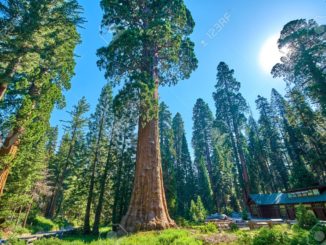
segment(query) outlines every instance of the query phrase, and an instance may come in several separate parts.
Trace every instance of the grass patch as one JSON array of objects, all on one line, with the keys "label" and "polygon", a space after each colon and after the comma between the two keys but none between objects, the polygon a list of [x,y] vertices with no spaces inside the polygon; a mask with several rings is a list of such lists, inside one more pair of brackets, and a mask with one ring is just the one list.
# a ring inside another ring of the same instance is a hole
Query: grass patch
[{"label": "grass patch", "polygon": [[30,233],[45,232],[58,230],[60,229],[59,225],[51,220],[41,216],[36,216],[34,220],[33,221],[33,225],[29,227],[29,230],[32,232]]},{"label": "grass patch", "polygon": [[105,235],[112,230],[112,227],[108,226],[104,227],[100,227],[99,230],[100,234],[104,234]]},{"label": "grass patch", "polygon": [[[105,234],[110,231],[110,228],[104,228],[101,230],[102,236],[84,236],[78,233],[65,237],[61,240],[57,239],[46,239],[34,242],[35,245],[103,245],[170,245],[204,245],[213,244],[252,245],[303,245],[310,244],[308,239],[311,235],[309,231],[304,230],[296,226],[291,227],[287,225],[277,225],[270,229],[265,227],[257,230],[218,231],[211,227],[206,225],[202,225],[187,229],[169,229],[162,231],[156,231],[142,232],[119,238],[114,237],[110,238],[106,238]],[[317,229],[324,229],[323,227]]]},{"label": "grass patch", "polygon": [[38,241],[34,242],[35,245],[82,245],[86,244],[91,245],[112,245],[116,244],[123,245],[178,245],[202,245],[203,242],[190,234],[189,230],[169,229],[162,231],[142,232],[128,236],[123,237],[118,239],[103,239],[93,236],[83,236],[75,235],[67,237],[62,240],[56,239],[45,239]]},{"label": "grass patch", "polygon": [[196,239],[195,237],[191,236],[189,231],[185,230],[171,229],[155,232],[143,232],[127,237],[122,238],[118,240],[119,244],[124,245],[150,244],[157,245],[168,245],[172,244],[177,245],[201,245],[202,241]]},{"label": "grass patch", "polygon": [[204,234],[215,233],[219,232],[218,231],[218,230],[217,226],[213,223],[209,222],[209,223],[201,225],[193,225],[187,228],[192,229]]}]

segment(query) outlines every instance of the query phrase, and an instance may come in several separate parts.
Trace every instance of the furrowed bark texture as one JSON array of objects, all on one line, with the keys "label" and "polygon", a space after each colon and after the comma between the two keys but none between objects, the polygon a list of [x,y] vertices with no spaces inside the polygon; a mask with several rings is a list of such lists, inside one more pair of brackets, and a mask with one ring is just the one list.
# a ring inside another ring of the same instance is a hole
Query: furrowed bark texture
[{"label": "furrowed bark texture", "polygon": [[14,159],[16,155],[18,150],[19,140],[18,136],[22,133],[23,129],[19,129],[8,135],[2,147],[0,147],[0,196],[2,195],[10,172],[10,166],[6,160],[5,161],[6,158],[13,159]]},{"label": "furrowed bark texture", "polygon": [[[133,190],[131,200],[127,214],[122,218],[121,225],[127,232],[134,232],[142,230],[159,230],[177,226],[175,223],[170,217],[168,212],[165,194],[163,185],[163,181],[161,159],[159,137],[158,118],[156,117],[143,125],[142,120],[139,120],[139,126],[137,152],[136,167],[135,177]],[[157,97],[157,87],[154,95]]]}]

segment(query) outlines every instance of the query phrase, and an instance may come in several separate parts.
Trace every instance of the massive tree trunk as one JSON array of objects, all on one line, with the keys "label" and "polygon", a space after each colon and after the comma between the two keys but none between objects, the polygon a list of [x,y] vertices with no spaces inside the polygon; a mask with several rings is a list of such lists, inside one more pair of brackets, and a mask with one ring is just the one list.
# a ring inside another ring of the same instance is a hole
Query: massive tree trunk
[{"label": "massive tree trunk", "polygon": [[[122,218],[121,225],[127,232],[135,232],[141,230],[155,230],[164,229],[177,226],[175,223],[170,217],[168,212],[163,182],[159,137],[158,117],[155,117],[148,122],[143,122],[140,116],[139,124],[136,166],[135,177],[132,195],[128,211],[126,215]],[[158,85],[156,85],[155,94],[155,100],[158,101]]]},{"label": "massive tree trunk", "polygon": [[18,128],[8,135],[4,143],[1,147],[0,150],[0,197],[3,193],[3,192],[10,170],[10,166],[12,161],[16,156],[18,150],[19,140],[19,136],[22,134],[23,130],[22,128]]},{"label": "massive tree trunk", "polygon": [[10,171],[10,167],[9,166],[5,166],[2,170],[1,168],[0,175],[0,197],[3,193],[3,192],[8,176]]}]

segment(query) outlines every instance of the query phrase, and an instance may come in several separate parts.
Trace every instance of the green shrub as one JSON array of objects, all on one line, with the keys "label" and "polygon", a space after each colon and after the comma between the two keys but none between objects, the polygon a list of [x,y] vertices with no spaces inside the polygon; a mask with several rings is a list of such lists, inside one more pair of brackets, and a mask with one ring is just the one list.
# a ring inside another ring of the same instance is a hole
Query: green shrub
[{"label": "green shrub", "polygon": [[246,209],[245,208],[242,212],[242,220],[249,220],[249,218],[248,213]]},{"label": "green shrub", "polygon": [[100,227],[99,230],[100,234],[106,235],[108,233],[112,231],[112,227],[108,226],[104,226],[106,227]]},{"label": "green shrub", "polygon": [[37,245],[87,245],[115,245],[116,243],[112,240],[107,240],[109,239],[103,240],[98,240],[91,242],[84,242],[83,240],[79,240],[77,239],[72,241],[68,241],[62,240],[55,238],[52,238],[48,239],[44,239],[36,241],[32,244]]},{"label": "green shrub", "polygon": [[184,218],[182,217],[177,217],[175,220],[176,224],[181,227],[186,227],[190,226],[190,222]]},{"label": "green shrub", "polygon": [[234,223],[230,223],[229,227],[231,231],[235,231],[239,230],[239,229],[238,225]]},{"label": "green shrub", "polygon": [[15,234],[20,235],[25,234],[29,234],[30,232],[31,231],[26,228],[24,228],[20,226],[15,226],[17,227],[12,228],[12,232]]},{"label": "green shrub", "polygon": [[173,244],[174,245],[202,245],[203,243],[202,241],[198,240],[197,240],[192,237],[186,236],[188,237],[181,237],[176,240]]},{"label": "green shrub", "polygon": [[196,204],[192,199],[191,201],[190,210],[190,214],[193,221],[198,222],[202,222],[206,219],[207,213],[207,212],[204,206],[200,197],[199,195],[197,198]]},{"label": "green shrub", "polygon": [[252,234],[244,231],[240,231],[237,233],[238,241],[237,239],[237,244],[242,245],[251,245],[253,241],[253,237]]},{"label": "green shrub", "polygon": [[159,235],[158,236],[158,240],[159,244],[166,245],[172,244],[172,243],[178,239],[183,237],[187,237],[188,233],[189,232],[179,230],[175,230],[173,229],[171,230],[167,230],[163,232]]},{"label": "green shrub", "polygon": [[26,244],[25,241],[15,238],[9,238],[8,240],[8,244],[13,245],[25,245]]},{"label": "green shrub", "polygon": [[59,226],[51,220],[41,216],[36,216],[33,222],[33,225],[29,228],[31,229],[33,233],[40,232],[46,232],[50,231],[59,230]]},{"label": "green shrub", "polygon": [[230,216],[233,212],[233,209],[230,207],[226,207],[222,209],[222,213],[228,215],[226,216]]},{"label": "green shrub", "polygon": [[64,218],[60,216],[60,217],[55,218],[53,221],[54,223],[58,225],[59,228],[64,228],[70,226],[74,226],[73,224],[67,221],[68,220]]},{"label": "green shrub", "polygon": [[212,222],[208,222],[208,223],[202,226],[200,226],[200,231],[203,233],[216,233],[218,230],[217,226],[213,223]]},{"label": "green shrub", "polygon": [[253,239],[253,245],[284,245],[289,244],[289,237],[286,231],[283,226],[276,226],[271,229],[265,227],[260,229]]},{"label": "green shrub", "polygon": [[307,210],[301,203],[296,209],[296,217],[298,224],[299,227],[308,230],[315,226],[318,222],[318,221],[314,214],[311,210]]},{"label": "green shrub", "polygon": [[321,225],[323,224],[318,223],[310,230],[309,235],[309,240],[310,244],[324,244],[326,241],[326,225]]},{"label": "green shrub", "polygon": [[34,242],[33,244],[36,245],[62,245],[66,243],[67,243],[67,242],[60,240],[56,238],[51,238],[49,239],[42,239]]},{"label": "green shrub", "polygon": [[302,230],[298,230],[292,235],[291,240],[289,244],[292,245],[304,245],[311,244],[307,241],[309,241],[309,232],[305,231],[307,230],[300,229]]},{"label": "green shrub", "polygon": [[185,230],[172,229],[168,229],[160,232],[143,232],[133,235],[116,240],[116,244],[123,245],[137,245],[141,244],[148,245],[189,245],[201,245],[202,243],[201,241],[197,240],[189,234],[189,232]]}]

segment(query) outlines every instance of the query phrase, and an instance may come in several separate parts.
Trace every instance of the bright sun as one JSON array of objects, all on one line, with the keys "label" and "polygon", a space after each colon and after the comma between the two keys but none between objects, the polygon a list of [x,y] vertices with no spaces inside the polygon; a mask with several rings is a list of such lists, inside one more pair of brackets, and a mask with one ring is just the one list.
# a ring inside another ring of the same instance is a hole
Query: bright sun
[{"label": "bright sun", "polygon": [[271,71],[273,67],[276,63],[280,62],[280,58],[284,55],[284,51],[280,52],[278,48],[277,42],[279,37],[279,34],[275,34],[266,40],[261,48],[259,56],[259,61],[260,65],[264,72],[270,74]]}]

